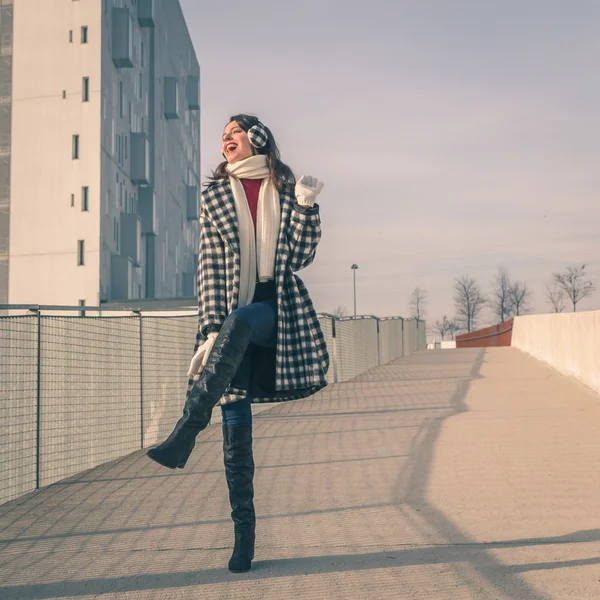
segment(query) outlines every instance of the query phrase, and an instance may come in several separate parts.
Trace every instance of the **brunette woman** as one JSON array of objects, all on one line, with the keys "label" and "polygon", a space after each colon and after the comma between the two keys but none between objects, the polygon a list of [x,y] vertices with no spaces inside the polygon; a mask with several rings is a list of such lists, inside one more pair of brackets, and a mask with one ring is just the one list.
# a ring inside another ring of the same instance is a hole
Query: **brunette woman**
[{"label": "brunette woman", "polygon": [[209,425],[213,407],[219,403],[222,409],[224,460],[235,532],[235,546],[228,568],[235,573],[249,571],[254,554],[255,532],[255,514],[253,501],[252,402],[286,401],[309,396],[325,386],[328,358],[324,337],[311,300],[303,283],[295,273],[312,263],[321,234],[319,208],[315,201],[323,186],[317,179],[303,176],[296,182],[291,169],[280,160],[280,154],[272,132],[254,116],[240,114],[232,117],[224,130],[221,149],[225,161],[218,166],[202,195],[198,279],[199,325],[194,356],[190,364],[188,392],[182,416],[167,440],[147,453],[151,459],[169,468],[183,468],[193,450],[197,434]]}]

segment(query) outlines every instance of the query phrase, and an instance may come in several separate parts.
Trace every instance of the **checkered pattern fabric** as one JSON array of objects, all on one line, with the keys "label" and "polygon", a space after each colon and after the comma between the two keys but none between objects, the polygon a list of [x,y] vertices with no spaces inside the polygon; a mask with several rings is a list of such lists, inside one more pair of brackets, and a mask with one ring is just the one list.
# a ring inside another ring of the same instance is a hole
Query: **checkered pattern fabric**
[{"label": "checkered pattern fabric", "polygon": [[[275,275],[278,303],[278,330],[275,360],[275,393],[268,397],[251,399],[254,403],[287,400],[306,397],[325,386],[329,360],[324,336],[310,297],[302,281],[295,273],[312,262],[321,236],[321,230],[318,206],[311,208],[300,207],[295,201],[294,188],[290,185],[280,193],[281,219],[277,245]],[[199,326],[194,353],[205,338],[207,331],[218,330],[226,318],[237,306],[240,282],[240,249],[234,200],[229,180],[224,180],[212,184],[203,191],[200,221],[201,225],[198,274],[199,306]],[[229,387],[220,404],[239,400],[246,397],[246,391]]]},{"label": "checkered pattern fabric", "polygon": [[268,136],[266,131],[262,123],[258,123],[250,128],[247,133],[250,143],[256,148],[261,149],[267,144],[268,140]]}]

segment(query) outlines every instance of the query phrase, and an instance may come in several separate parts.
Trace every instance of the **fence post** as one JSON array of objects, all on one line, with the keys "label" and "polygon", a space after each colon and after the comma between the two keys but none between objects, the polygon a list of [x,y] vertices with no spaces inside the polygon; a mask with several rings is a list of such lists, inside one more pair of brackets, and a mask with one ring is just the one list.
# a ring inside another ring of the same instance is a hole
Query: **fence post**
[{"label": "fence post", "polygon": [[144,449],[144,411],[143,368],[143,319],[141,310],[133,312],[137,314],[139,323],[139,350],[140,370],[139,374],[140,380],[140,448]]},{"label": "fence post", "polygon": [[401,345],[402,351],[401,356],[403,357],[405,356],[404,341],[404,327],[405,323],[404,318],[402,318],[401,325]]},{"label": "fence post", "polygon": [[381,367],[381,351],[380,347],[381,343],[380,334],[380,319],[376,317],[377,335],[377,365]]},{"label": "fence post", "polygon": [[39,305],[37,309],[30,309],[36,314],[37,320],[37,341],[36,374],[36,480],[35,489],[40,489],[41,474],[40,470],[41,444],[41,313]]},{"label": "fence post", "polygon": [[336,326],[336,318],[332,316],[332,327],[333,349],[333,365],[334,383],[338,383],[337,356],[337,349]]}]

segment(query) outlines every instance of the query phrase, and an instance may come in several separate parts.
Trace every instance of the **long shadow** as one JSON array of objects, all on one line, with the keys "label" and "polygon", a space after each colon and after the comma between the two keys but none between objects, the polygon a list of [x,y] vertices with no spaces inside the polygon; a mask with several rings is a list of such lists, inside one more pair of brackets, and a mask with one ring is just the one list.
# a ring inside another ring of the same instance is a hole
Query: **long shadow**
[{"label": "long shadow", "polygon": [[[372,553],[354,554],[324,555],[299,558],[257,561],[253,566],[253,571],[244,576],[245,581],[328,573],[353,572],[390,567],[402,567],[439,564],[448,565],[459,565],[467,561],[473,565],[479,565],[483,554],[487,551],[509,546],[527,546],[560,543],[561,537],[530,540],[515,540],[499,543],[450,544],[433,546],[409,547]],[[99,595],[109,593],[126,593],[136,591],[194,587],[228,581],[237,581],[225,568],[175,572],[166,572],[142,575],[107,577],[77,581],[63,581],[41,584],[30,584],[0,587],[0,597],[4,600],[40,600],[44,599]],[[587,565],[600,564],[600,556],[588,559],[519,565],[494,564],[494,572],[514,576],[527,571]],[[515,582],[513,577],[511,592],[513,598],[544,599],[548,597],[536,592],[526,585],[514,587]],[[600,540],[600,531],[594,530],[563,536],[563,543],[573,543],[575,536],[590,533],[596,540]],[[500,593],[507,589],[497,588]],[[212,549],[199,549],[206,552]]]},{"label": "long shadow", "polygon": [[[346,555],[329,555],[277,560],[260,561],[260,556],[253,571],[244,577],[251,579],[268,579],[278,577],[379,569],[391,566],[404,566],[448,563],[455,570],[457,578],[467,587],[472,587],[476,598],[481,591],[465,571],[465,562],[499,594],[507,594],[507,587],[494,581],[499,573],[510,577],[510,592],[512,597],[536,600],[547,600],[547,596],[534,590],[523,580],[520,573],[537,568],[541,569],[600,563],[600,558],[537,564],[507,566],[494,559],[490,551],[511,545],[526,546],[554,543],[572,543],[581,541],[578,536],[589,537],[585,541],[600,540],[600,531],[579,532],[558,538],[513,540],[508,542],[483,544],[474,542],[442,513],[428,502],[425,493],[430,474],[433,455],[445,420],[468,410],[464,402],[472,381],[481,377],[479,373],[484,360],[484,351],[480,351],[472,367],[469,376],[460,380],[449,404],[445,404],[443,416],[430,415],[422,428],[422,435],[416,437],[410,453],[413,458],[405,470],[401,472],[396,483],[396,491],[392,501],[360,506],[334,507],[303,512],[280,513],[260,517],[265,519],[371,509],[407,506],[420,513],[422,519],[438,532],[452,542],[434,546],[402,546],[389,551]],[[15,598],[22,600],[86,596],[144,590],[157,590],[177,587],[184,588],[212,583],[237,580],[224,569],[207,569],[184,572],[170,572],[119,577],[86,578],[79,581],[68,581],[0,587],[0,598],[8,600]],[[197,526],[202,524],[229,523],[229,519],[215,519],[210,521],[177,523],[167,525],[98,529],[92,532],[68,532],[4,540],[6,544],[74,537],[81,537]],[[354,411],[348,415],[372,414],[378,411]],[[196,549],[207,552],[211,548]]]},{"label": "long shadow", "polygon": [[[255,465],[255,471],[284,468],[290,468],[306,466],[325,465],[331,465],[343,463],[361,462],[403,458],[409,456],[405,454],[398,454],[396,455],[369,457],[365,457],[346,459],[340,459],[320,461],[315,461],[266,465]],[[194,471],[169,473],[156,475],[128,477],[109,479],[101,479],[87,480],[80,482],[73,482],[73,484],[80,483],[90,484],[91,483],[111,481],[127,481],[153,479],[169,477],[185,477],[202,475],[217,474],[221,475],[224,471],[221,469],[216,470]]]},{"label": "long shadow", "polygon": [[378,409],[359,411],[361,410],[342,411],[314,412],[298,413],[286,415],[286,419],[298,419],[319,417],[338,418],[342,416],[370,415],[423,411],[447,410],[449,406],[443,405],[439,405],[437,406],[421,406],[406,408],[398,408]]},{"label": "long shadow", "polygon": [[[7,546],[15,545],[20,543],[75,538],[83,538],[106,535],[110,535],[126,533],[184,529],[190,527],[195,527],[203,525],[226,524],[232,523],[228,517],[223,519],[208,519],[201,521],[192,521],[169,524],[134,526],[136,527],[123,527],[104,529],[98,529],[91,531],[78,531],[60,532],[46,535],[0,539],[0,544]],[[292,517],[299,517],[313,515],[339,513],[351,511],[388,507],[392,505],[388,502],[382,502],[362,505],[334,507],[312,510],[276,513],[258,516],[258,520],[276,519]]]},{"label": "long shadow", "polygon": [[[489,552],[481,551],[486,549],[484,545],[477,544],[439,510],[428,501],[426,493],[432,466],[434,452],[443,426],[448,419],[469,411],[465,401],[472,381],[481,378],[480,371],[484,362],[485,350],[481,349],[472,365],[469,378],[459,382],[449,404],[450,412],[442,418],[430,421],[426,430],[414,450],[414,460],[410,466],[411,471],[407,482],[405,473],[401,473],[397,482],[394,503],[398,505],[405,504],[414,511],[418,511],[420,516],[436,531],[447,539],[451,539],[460,556],[492,587],[499,593],[506,593],[506,587],[497,583],[494,579],[498,572],[505,569],[504,565],[495,559]],[[531,600],[549,600],[549,597],[533,589],[517,572],[513,571],[514,577],[511,578],[511,594],[516,597]],[[470,582],[459,566],[455,566],[456,576],[464,581],[466,585],[476,588],[477,584]],[[479,547],[479,552],[466,552],[465,547]]]}]

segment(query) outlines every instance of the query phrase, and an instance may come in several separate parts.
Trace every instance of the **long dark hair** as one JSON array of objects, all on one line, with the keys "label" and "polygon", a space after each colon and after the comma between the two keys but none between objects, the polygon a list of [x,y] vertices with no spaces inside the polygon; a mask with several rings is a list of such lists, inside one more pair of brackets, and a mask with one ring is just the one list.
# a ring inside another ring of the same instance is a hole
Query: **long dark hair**
[{"label": "long dark hair", "polygon": [[[286,185],[295,184],[295,177],[290,167],[280,160],[280,152],[274,137],[270,129],[263,124],[267,134],[268,140],[265,146],[259,149],[253,147],[253,152],[256,154],[266,155],[267,163],[270,172],[271,178],[280,193]],[[253,126],[260,122],[258,118],[254,116],[245,114],[239,114],[231,117],[228,123],[235,122],[246,132]],[[228,162],[224,161],[217,166],[210,177],[206,185],[209,185],[214,182],[226,179],[230,175],[226,169]]]}]

